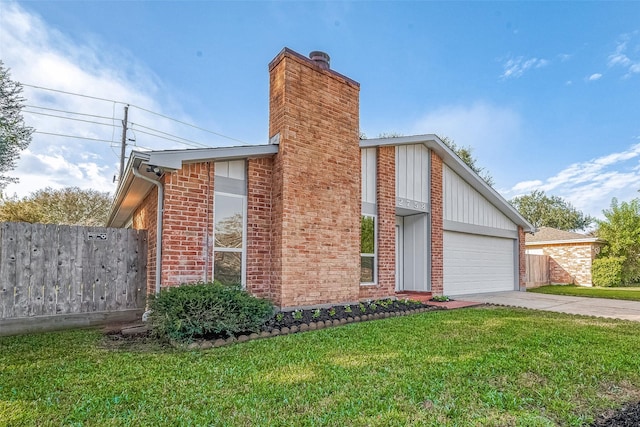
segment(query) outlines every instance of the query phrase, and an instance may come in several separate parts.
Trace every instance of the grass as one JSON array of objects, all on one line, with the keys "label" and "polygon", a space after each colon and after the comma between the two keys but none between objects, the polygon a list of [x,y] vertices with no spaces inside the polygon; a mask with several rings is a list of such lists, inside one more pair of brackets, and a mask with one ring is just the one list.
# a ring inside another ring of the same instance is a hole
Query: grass
[{"label": "grass", "polygon": [[640,287],[613,287],[609,288],[597,287],[587,287],[568,285],[549,285],[537,288],[529,289],[526,292],[531,292],[547,294],[561,295],[578,296],[625,300],[640,301]]},{"label": "grass", "polygon": [[323,426],[353,425],[384,426],[438,425],[463,426],[578,426],[591,421],[601,412],[640,397],[640,339],[640,323],[582,317],[520,309],[486,308],[435,312],[368,322],[195,352],[179,351],[155,345],[126,346],[114,349],[98,331],[72,331],[25,336],[0,338],[0,420],[11,426],[40,425],[124,426],[128,425]]}]

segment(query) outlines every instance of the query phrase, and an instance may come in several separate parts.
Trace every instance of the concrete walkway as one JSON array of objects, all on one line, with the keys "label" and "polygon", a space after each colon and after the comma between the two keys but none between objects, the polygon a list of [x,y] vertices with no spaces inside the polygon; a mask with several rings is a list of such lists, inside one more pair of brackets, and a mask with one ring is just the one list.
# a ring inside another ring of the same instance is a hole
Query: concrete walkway
[{"label": "concrete walkway", "polygon": [[458,295],[453,298],[462,301],[469,301],[500,305],[520,307],[547,311],[628,320],[640,322],[640,302],[597,298],[554,295],[542,294],[527,292],[508,291],[504,292]]}]

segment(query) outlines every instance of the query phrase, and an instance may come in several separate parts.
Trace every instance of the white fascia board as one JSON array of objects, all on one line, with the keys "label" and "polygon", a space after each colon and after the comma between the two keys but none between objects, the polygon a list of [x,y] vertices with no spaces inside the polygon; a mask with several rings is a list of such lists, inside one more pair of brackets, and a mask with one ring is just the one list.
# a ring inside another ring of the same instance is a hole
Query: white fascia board
[{"label": "white fascia board", "polygon": [[438,154],[445,163],[484,197],[494,205],[514,223],[523,227],[524,232],[528,233],[532,233],[536,231],[535,227],[531,224],[511,205],[494,189],[490,186],[452,151],[436,134],[425,134],[403,137],[382,138],[372,139],[360,140],[360,147],[365,148],[385,146],[395,146],[417,144],[421,143]]},{"label": "white fascia board", "polygon": [[245,158],[252,158],[273,155],[278,152],[278,145],[270,145],[242,146],[195,149],[175,150],[150,151],[148,163],[162,168],[166,168],[176,170],[181,168],[184,163],[202,162],[212,160],[229,160]]}]

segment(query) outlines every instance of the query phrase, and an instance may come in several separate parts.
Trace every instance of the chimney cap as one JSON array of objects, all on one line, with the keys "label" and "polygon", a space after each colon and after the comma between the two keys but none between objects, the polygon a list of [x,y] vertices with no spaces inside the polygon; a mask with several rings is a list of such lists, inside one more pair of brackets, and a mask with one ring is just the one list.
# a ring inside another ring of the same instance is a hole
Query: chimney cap
[{"label": "chimney cap", "polygon": [[327,53],[320,51],[313,51],[309,54],[309,58],[317,64],[320,68],[325,69],[330,69],[330,57]]}]

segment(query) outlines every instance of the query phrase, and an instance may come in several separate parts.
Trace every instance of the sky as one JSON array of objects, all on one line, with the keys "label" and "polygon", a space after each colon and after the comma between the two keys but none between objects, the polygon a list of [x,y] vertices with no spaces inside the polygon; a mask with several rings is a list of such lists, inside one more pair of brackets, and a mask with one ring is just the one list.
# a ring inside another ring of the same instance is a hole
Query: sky
[{"label": "sky", "polygon": [[640,195],[640,2],[358,2],[72,1],[0,1],[0,57],[14,79],[24,84],[25,121],[38,131],[11,174],[21,182],[9,185],[4,194],[22,197],[40,188],[76,186],[114,193],[118,171],[124,107],[128,105],[127,153],[136,150],[260,144],[268,143],[268,64],[285,46],[305,55],[316,49],[329,53],[332,69],[360,83],[360,130],[371,138],[387,133],[407,135],[433,133],[472,148],[478,163],[494,177],[496,190],[507,200],[537,190],[561,197],[585,213],[601,218],[614,197],[625,202]]}]

